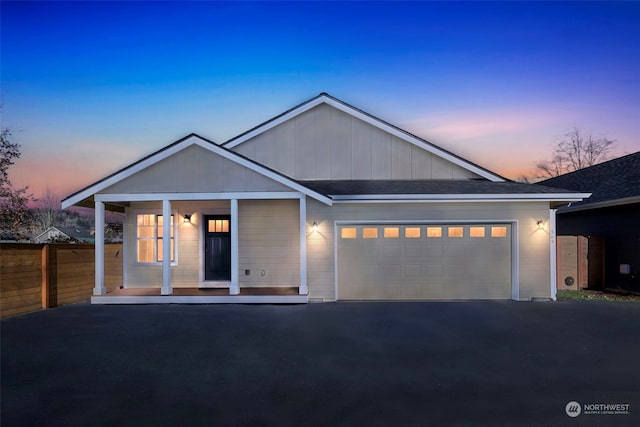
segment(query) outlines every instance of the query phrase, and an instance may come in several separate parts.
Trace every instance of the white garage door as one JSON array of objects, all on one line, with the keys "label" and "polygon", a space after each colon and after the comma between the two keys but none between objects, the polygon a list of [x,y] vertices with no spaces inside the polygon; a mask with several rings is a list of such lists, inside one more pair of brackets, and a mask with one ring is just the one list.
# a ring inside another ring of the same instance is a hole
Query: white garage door
[{"label": "white garage door", "polygon": [[338,227],[337,245],[338,273],[338,300],[402,300],[425,299],[511,299],[511,224],[452,224],[386,225],[342,225]]}]

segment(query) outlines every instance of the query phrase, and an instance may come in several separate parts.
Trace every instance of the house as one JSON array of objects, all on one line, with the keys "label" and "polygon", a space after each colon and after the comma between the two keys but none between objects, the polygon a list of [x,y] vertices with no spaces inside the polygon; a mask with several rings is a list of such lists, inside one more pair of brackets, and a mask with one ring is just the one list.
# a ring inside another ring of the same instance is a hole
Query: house
[{"label": "house", "polygon": [[93,303],[178,302],[288,302],[355,300],[493,299],[531,300],[555,298],[554,245],[555,205],[580,201],[590,194],[511,181],[333,97],[323,93],[219,145],[197,134],[190,134],[64,199],[61,206],[94,206],[96,223],[104,222],[105,210],[125,212],[123,290],[107,295],[104,285],[104,236],[96,235],[96,278]]},{"label": "house", "polygon": [[89,228],[70,227],[52,226],[34,238],[37,243],[53,242],[57,241],[90,243],[94,243],[94,235]]},{"label": "house", "polygon": [[[628,155],[543,181],[538,184],[592,193],[589,198],[560,207],[557,212],[557,235],[589,236],[589,287],[640,291],[640,151]],[[596,265],[600,271],[593,271],[592,263]],[[596,258],[603,257],[603,263]]]}]

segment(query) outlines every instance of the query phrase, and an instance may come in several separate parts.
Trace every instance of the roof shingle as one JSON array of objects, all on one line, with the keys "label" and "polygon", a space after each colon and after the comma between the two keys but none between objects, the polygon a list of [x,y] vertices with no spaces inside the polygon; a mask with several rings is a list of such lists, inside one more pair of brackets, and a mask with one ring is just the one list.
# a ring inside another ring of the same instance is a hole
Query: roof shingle
[{"label": "roof shingle", "polygon": [[591,197],[582,202],[572,204],[584,206],[592,204],[631,198],[640,196],[640,151],[589,167],[539,182],[539,185],[565,188],[577,191],[593,193]]},{"label": "roof shingle", "polygon": [[302,185],[322,194],[334,196],[355,195],[420,195],[465,194],[487,195],[494,194],[556,194],[579,193],[579,191],[574,191],[533,184],[528,184],[510,181],[504,182],[493,182],[485,180],[328,180],[324,181],[297,181]]}]

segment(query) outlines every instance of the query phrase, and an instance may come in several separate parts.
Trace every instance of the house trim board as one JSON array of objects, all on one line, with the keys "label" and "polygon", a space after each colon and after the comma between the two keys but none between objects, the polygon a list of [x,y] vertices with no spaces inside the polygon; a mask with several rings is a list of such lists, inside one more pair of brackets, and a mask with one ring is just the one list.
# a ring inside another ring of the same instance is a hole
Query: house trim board
[{"label": "house trim board", "polygon": [[400,195],[393,194],[351,195],[341,195],[331,196],[334,204],[347,203],[397,203],[420,202],[526,202],[533,201],[546,202],[569,201],[579,201],[590,196],[590,193],[530,194],[423,194],[408,195],[404,194]]},{"label": "house trim board", "polygon": [[303,196],[298,192],[233,192],[231,193],[133,193],[127,194],[123,193],[117,194],[96,194],[94,200],[104,202],[133,202],[156,201],[168,200],[175,201],[199,201],[243,199],[297,199]]}]

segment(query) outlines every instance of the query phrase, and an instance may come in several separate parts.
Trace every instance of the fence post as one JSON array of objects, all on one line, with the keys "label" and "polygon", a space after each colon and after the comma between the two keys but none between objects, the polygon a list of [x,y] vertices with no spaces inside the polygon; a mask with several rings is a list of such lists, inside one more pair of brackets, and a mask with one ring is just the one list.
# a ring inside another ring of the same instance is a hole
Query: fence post
[{"label": "fence post", "polygon": [[41,304],[43,309],[49,308],[49,284],[48,261],[49,244],[44,244],[41,251],[41,284],[42,300]]},{"label": "fence post", "polygon": [[42,270],[42,308],[51,308],[57,306],[57,248],[48,243],[43,245],[41,266]]}]

